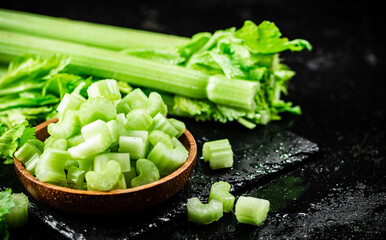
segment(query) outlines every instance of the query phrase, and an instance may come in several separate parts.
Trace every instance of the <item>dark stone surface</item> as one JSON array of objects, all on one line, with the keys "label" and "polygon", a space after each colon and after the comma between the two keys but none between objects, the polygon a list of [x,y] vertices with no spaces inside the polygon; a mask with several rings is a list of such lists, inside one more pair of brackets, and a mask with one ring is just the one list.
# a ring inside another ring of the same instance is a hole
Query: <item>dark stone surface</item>
[{"label": "dark stone surface", "polygon": [[[180,204],[187,195],[197,195],[204,200],[207,193],[205,186],[221,176],[209,172],[206,165],[198,161],[195,172],[210,173],[202,179],[196,174],[178,195],[159,207],[140,213],[119,217],[120,221],[67,215],[34,203],[30,208],[36,213],[31,215],[30,224],[23,229],[11,232],[11,239],[41,239],[43,235],[50,239],[80,238],[121,239],[131,236],[143,239],[371,239],[382,239],[386,232],[386,180],[385,176],[386,136],[385,82],[384,78],[385,58],[384,40],[381,36],[386,20],[378,1],[286,1],[218,0],[198,1],[140,1],[133,3],[110,2],[102,4],[91,2],[54,1],[24,2],[11,1],[0,4],[1,7],[21,10],[44,14],[187,36],[200,32],[241,26],[244,20],[249,19],[257,23],[267,19],[274,22],[288,38],[303,38],[309,40],[314,48],[312,52],[291,53],[287,52],[280,55],[297,74],[290,84],[288,99],[302,107],[303,114],[295,119],[290,119],[248,132],[235,125],[225,125],[205,124],[187,121],[187,125],[200,145],[206,139],[229,136],[237,148],[236,160],[259,161],[263,163],[249,179],[243,178],[249,174],[250,166],[236,164],[235,168],[240,167],[240,175],[232,176],[227,171],[222,175],[225,179],[234,181],[232,191],[237,196],[244,194],[265,197],[271,201],[272,208],[265,223],[259,228],[237,223],[233,214],[225,214],[221,220],[208,226],[197,226],[187,221]],[[315,149],[315,142],[319,148],[319,152],[307,158]],[[8,183],[18,189],[17,181]],[[1,181],[7,177],[3,168]],[[287,145],[279,143],[294,144],[293,150]],[[116,225],[109,227],[105,222]],[[280,154],[289,154],[281,158]]]}]

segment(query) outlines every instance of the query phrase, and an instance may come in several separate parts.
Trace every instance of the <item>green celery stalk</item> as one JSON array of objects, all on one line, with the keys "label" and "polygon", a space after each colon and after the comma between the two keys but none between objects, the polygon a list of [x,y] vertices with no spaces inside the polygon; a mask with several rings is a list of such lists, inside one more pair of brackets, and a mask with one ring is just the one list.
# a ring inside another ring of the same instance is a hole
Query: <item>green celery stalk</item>
[{"label": "green celery stalk", "polygon": [[[39,37],[4,31],[0,31],[0,60],[9,60],[20,55],[29,54],[47,56],[55,54],[60,54],[72,57],[69,67],[69,71],[104,78],[110,78],[125,81],[136,86],[146,87],[193,98],[203,99],[207,98],[213,102],[225,105],[247,109],[253,109],[255,91],[258,87],[258,83],[244,80],[232,79],[232,90],[228,86],[230,81],[225,81],[227,77],[211,77],[203,72],[174,65],[160,63],[123,54],[110,50],[73,43]],[[236,95],[237,91],[243,93],[242,95]],[[224,81],[219,80],[219,78],[224,79]]]},{"label": "green celery stalk", "polygon": [[189,40],[188,38],[159,33],[145,31],[114,26],[73,20],[62,18],[41,15],[30,13],[4,9],[0,9],[0,28],[12,31],[53,38],[111,49],[119,50],[124,49],[146,48],[151,49],[159,49],[170,48],[186,44]]}]

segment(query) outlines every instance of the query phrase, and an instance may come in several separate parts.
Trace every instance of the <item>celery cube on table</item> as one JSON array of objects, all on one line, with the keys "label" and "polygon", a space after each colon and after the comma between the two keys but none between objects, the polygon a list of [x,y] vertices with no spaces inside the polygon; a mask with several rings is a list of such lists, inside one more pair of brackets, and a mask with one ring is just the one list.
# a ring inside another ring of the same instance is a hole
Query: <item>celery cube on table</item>
[{"label": "celery cube on table", "polygon": [[197,224],[209,224],[215,221],[218,221],[223,215],[223,207],[222,202],[217,200],[213,200],[206,204],[201,202],[197,197],[194,197],[187,200],[187,210],[188,220]]},{"label": "celery cube on table", "polygon": [[218,140],[210,141],[204,143],[202,152],[204,161],[206,162],[209,161],[210,168],[214,170],[219,169],[225,168],[229,168],[233,166],[233,152],[230,144],[228,139],[222,139]]},{"label": "celery cube on table", "polygon": [[256,198],[254,197],[244,196],[240,196],[237,201],[235,207],[235,213],[237,220],[241,223],[249,224],[252,225],[259,226],[266,220],[268,212],[269,212],[270,204],[268,200]]},{"label": "celery cube on table", "polygon": [[235,198],[229,191],[231,187],[229,183],[221,181],[214,183],[211,187],[209,197],[209,202],[213,199],[220,200],[223,204],[223,211],[226,212],[231,212],[233,208],[234,204]]},{"label": "celery cube on table", "polygon": [[13,193],[11,196],[12,201],[15,205],[12,207],[11,211],[3,216],[5,222],[8,226],[10,228],[18,228],[24,226],[28,223],[28,219],[29,213],[28,215],[29,207],[29,202],[28,198],[25,194],[21,193]]}]

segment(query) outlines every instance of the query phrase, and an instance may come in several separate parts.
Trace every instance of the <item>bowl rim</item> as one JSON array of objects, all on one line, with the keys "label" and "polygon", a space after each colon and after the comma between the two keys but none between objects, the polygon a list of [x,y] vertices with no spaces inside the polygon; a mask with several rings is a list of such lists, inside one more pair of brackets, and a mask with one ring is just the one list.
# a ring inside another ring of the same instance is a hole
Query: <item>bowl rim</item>
[{"label": "bowl rim", "polygon": [[[188,141],[190,146],[189,153],[187,160],[180,167],[170,174],[156,181],[143,185],[137,187],[107,191],[82,190],[65,187],[43,182],[34,176],[24,167],[23,163],[14,156],[14,164],[18,171],[30,181],[39,186],[53,190],[63,192],[65,192],[77,195],[102,196],[115,195],[123,195],[125,194],[143,191],[156,187],[166,182],[175,178],[181,174],[189,168],[191,164],[195,164],[197,153],[197,145],[195,140],[192,134],[186,129],[182,135],[185,135]],[[59,119],[55,118],[44,122],[37,125],[35,129],[35,133],[48,126],[48,124],[56,122]]]}]

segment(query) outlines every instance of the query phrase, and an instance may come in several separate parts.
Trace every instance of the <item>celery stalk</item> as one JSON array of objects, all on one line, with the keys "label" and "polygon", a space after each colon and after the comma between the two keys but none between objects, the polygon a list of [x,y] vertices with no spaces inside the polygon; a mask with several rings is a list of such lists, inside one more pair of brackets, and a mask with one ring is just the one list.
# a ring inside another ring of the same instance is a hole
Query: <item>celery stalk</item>
[{"label": "celery stalk", "polygon": [[[105,78],[111,78],[127,82],[134,85],[150,88],[181,95],[187,97],[203,99],[207,98],[216,103],[247,109],[251,109],[251,102],[254,102],[255,90],[258,83],[244,80],[233,79],[231,84],[235,89],[228,89],[229,81],[221,81],[216,78],[212,77],[203,72],[174,65],[158,63],[153,61],[118,53],[110,50],[73,43],[39,37],[4,31],[0,30],[0,60],[9,60],[15,57],[27,54],[32,54],[45,56],[49,56],[53,54],[63,54],[71,57],[71,62],[68,71]],[[235,95],[234,92],[242,92],[242,95]]]},{"label": "celery stalk", "polygon": [[60,18],[10,10],[0,9],[0,28],[12,31],[25,33],[59,39],[112,49],[118,50],[132,48],[141,48],[152,49],[169,48],[186,44],[189,40],[188,38],[139,30],[100,24],[93,23]]},{"label": "celery stalk", "polygon": [[14,193],[11,195],[12,199],[12,200],[15,204],[15,205],[11,210],[11,212],[5,215],[4,219],[7,224],[9,228],[17,228],[27,225],[28,221],[29,201],[27,196],[25,194],[21,193]]}]

